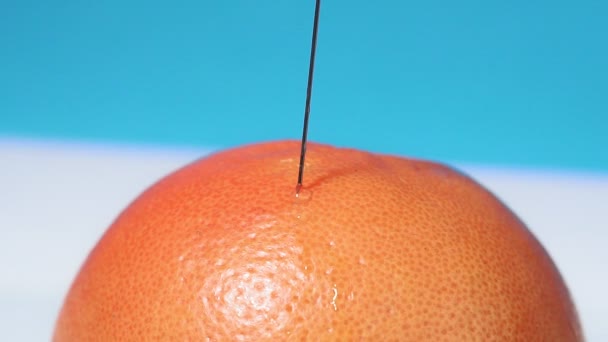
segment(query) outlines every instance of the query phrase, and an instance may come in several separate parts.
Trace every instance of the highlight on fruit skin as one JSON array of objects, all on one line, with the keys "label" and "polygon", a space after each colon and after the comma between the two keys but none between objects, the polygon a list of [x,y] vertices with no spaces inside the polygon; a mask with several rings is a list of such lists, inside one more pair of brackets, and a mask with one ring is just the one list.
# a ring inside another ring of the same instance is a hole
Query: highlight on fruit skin
[{"label": "highlight on fruit skin", "polygon": [[294,141],[278,141],[245,146],[217,153],[179,169],[150,187],[122,212],[93,249],[75,279],[59,314],[53,341],[220,341],[343,340],[466,341],[579,341],[583,338],[576,311],[564,281],[546,251],[518,218],[492,194],[468,176],[436,163],[309,143],[304,186],[297,199],[294,191],[300,144]]}]

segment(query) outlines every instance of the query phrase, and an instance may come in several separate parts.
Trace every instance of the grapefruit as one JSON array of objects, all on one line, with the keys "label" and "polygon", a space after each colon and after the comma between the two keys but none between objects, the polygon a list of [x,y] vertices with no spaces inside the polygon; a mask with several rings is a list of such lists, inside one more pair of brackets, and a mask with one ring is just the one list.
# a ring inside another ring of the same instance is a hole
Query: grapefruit
[{"label": "grapefruit", "polygon": [[302,191],[295,196],[295,181],[299,160],[299,142],[283,141],[251,145],[220,152],[186,166],[163,179],[143,193],[112,224],[90,254],[76,278],[61,309],[54,334],[54,341],[216,341],[345,340],[464,341],[582,341],[580,324],[566,285],[548,254],[521,221],[493,195],[469,177],[440,164],[309,143]]}]

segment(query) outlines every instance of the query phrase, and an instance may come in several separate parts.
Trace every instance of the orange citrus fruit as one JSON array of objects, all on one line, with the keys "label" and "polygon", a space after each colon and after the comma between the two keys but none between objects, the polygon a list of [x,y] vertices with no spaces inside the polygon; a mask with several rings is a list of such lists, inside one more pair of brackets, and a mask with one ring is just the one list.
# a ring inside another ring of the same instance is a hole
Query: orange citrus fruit
[{"label": "orange citrus fruit", "polygon": [[114,222],[89,256],[72,285],[59,316],[54,335],[54,341],[269,341],[292,340],[516,341],[579,341],[582,336],[576,312],[565,284],[550,257],[524,224],[491,193],[463,174],[436,163],[309,143],[303,188],[296,198],[295,185],[299,160],[299,142],[282,141],[252,145],[221,152],[188,165],[158,182],[136,199]]}]

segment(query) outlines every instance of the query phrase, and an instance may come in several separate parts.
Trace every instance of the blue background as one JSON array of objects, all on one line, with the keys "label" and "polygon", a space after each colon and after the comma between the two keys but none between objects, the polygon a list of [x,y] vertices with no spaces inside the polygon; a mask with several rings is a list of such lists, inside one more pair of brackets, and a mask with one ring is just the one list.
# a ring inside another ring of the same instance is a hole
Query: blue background
[{"label": "blue background", "polygon": [[[335,0],[322,5],[310,131],[310,140],[383,152],[443,160],[540,167],[608,171],[608,0],[559,1],[537,0],[482,1],[379,1]],[[260,140],[299,138],[304,104],[314,1],[96,1],[0,1],[0,136],[191,146],[227,147]]]}]

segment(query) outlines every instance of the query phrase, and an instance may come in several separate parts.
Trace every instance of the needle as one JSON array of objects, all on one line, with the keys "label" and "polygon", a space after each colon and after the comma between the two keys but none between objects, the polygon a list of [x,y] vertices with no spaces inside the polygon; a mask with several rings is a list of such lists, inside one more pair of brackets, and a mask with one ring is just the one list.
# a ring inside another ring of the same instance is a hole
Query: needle
[{"label": "needle", "polygon": [[296,188],[296,196],[298,196],[301,188],[302,188],[304,165],[305,161],[307,138],[309,116],[310,114],[310,106],[311,98],[314,67],[316,48],[318,26],[320,6],[320,0],[316,0],[316,5],[315,9],[313,30],[309,69],[307,90],[303,130],[301,145],[300,161],[299,164],[298,180]]}]

